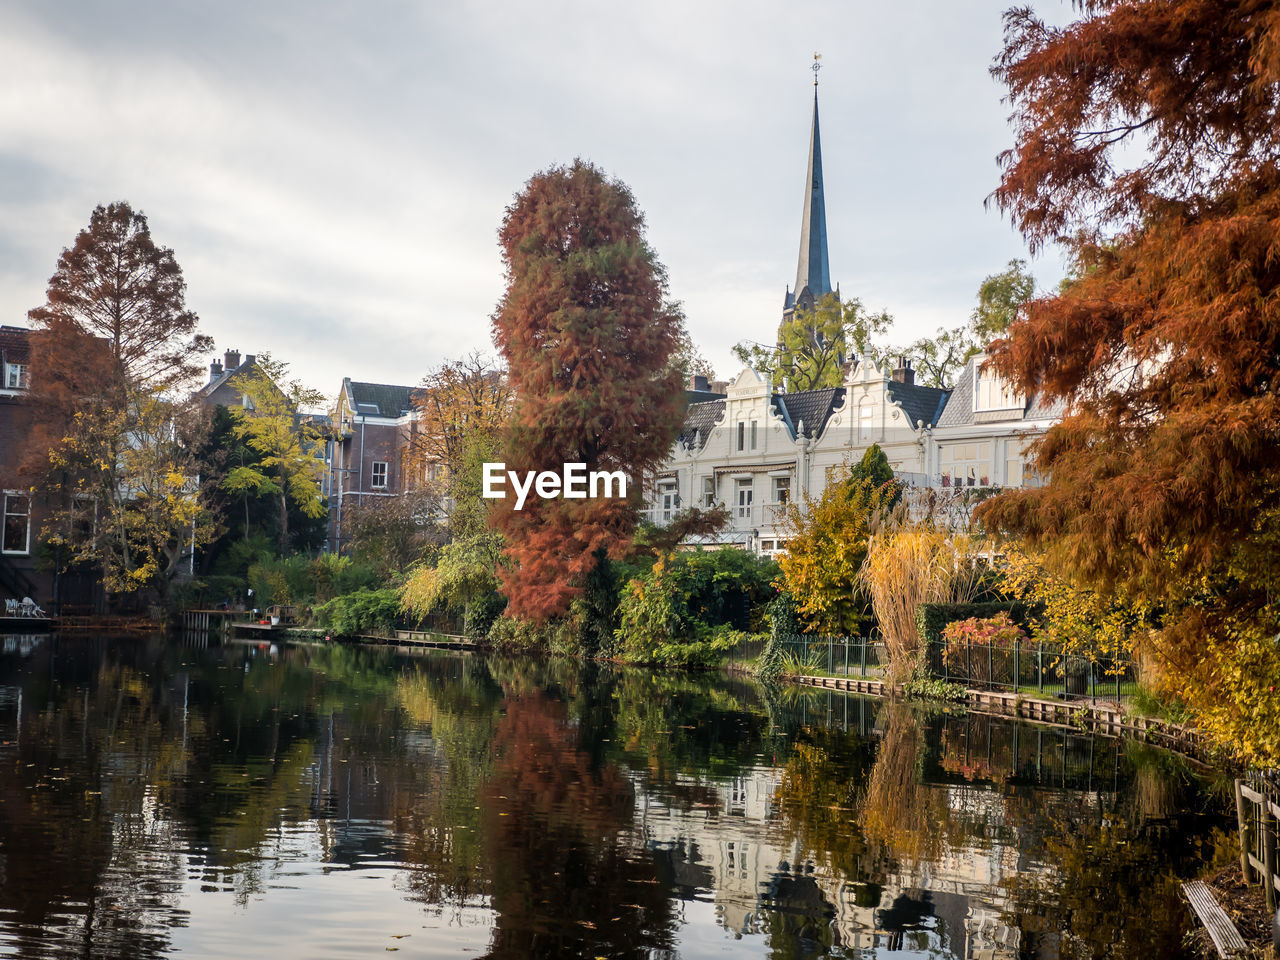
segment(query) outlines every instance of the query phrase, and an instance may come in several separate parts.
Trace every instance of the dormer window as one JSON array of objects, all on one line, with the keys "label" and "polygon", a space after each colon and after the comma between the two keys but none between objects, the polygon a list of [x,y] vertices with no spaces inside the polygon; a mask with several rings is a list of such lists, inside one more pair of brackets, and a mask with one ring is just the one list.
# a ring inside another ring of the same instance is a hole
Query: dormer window
[{"label": "dormer window", "polygon": [[974,412],[1016,410],[1025,408],[1025,398],[1012,389],[1009,385],[992,370],[983,370],[984,357],[978,359],[974,365]]},{"label": "dormer window", "polygon": [[29,389],[28,366],[25,364],[5,363],[5,388],[10,389]]}]

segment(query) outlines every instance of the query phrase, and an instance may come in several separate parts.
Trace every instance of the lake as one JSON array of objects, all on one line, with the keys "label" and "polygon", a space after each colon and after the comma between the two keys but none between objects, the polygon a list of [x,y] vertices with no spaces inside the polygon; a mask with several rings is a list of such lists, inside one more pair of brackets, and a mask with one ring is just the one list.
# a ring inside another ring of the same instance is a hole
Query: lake
[{"label": "lake", "polygon": [[105,958],[602,957],[931,957],[935,958],[1176,957],[1191,922],[1177,883],[1235,855],[1229,782],[1154,747],[1051,727],[708,674],[653,673],[561,660],[511,659],[345,646],[262,646],[183,638],[0,637],[0,956]]}]

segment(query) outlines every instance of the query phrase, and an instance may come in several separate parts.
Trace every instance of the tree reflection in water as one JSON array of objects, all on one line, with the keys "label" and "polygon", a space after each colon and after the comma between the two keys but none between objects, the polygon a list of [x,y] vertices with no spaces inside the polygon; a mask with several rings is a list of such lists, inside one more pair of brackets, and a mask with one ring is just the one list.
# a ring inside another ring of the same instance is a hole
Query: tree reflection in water
[{"label": "tree reflection in water", "polygon": [[[238,925],[302,879],[345,874],[385,880],[383,917],[448,915],[450,929],[474,929],[471,947],[494,958],[710,956],[744,936],[777,958],[912,948],[945,956],[1173,957],[1186,914],[1176,902],[1176,880],[1196,874],[1231,838],[1215,831],[1221,808],[1212,788],[1162,751],[971,715],[925,715],[905,706],[793,690],[771,694],[748,682],[685,674],[658,675],[577,664],[443,655],[412,658],[386,651],[330,647],[179,649],[168,641],[51,641],[0,655],[0,952],[20,956],[159,957],[181,948],[194,957],[261,954],[252,932],[272,930],[270,914],[221,953],[210,945],[209,903],[227,903]],[[312,885],[308,919],[322,928],[352,885]]]},{"label": "tree reflection in water", "polygon": [[564,704],[534,692],[506,700],[506,712],[494,738],[495,770],[486,792],[484,831],[488,861],[495,866],[491,897],[497,914],[490,957],[499,958],[552,957],[648,957],[652,950],[671,946],[673,913],[666,886],[659,881],[654,862],[640,839],[631,830],[636,805],[631,785],[614,763],[597,764],[578,746],[579,730],[569,724]]}]

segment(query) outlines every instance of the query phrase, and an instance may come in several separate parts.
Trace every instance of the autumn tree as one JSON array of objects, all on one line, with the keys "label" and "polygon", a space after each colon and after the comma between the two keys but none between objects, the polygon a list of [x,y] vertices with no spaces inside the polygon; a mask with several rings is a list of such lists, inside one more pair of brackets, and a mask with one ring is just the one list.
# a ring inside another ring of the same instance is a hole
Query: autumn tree
[{"label": "autumn tree", "polygon": [[505,371],[477,350],[459,359],[446,361],[424,378],[413,398],[415,418],[410,448],[417,474],[428,477],[435,470],[442,474],[446,485],[449,477],[459,475],[466,444],[477,436],[491,437],[499,435],[505,427],[511,414],[512,396],[510,381]]},{"label": "autumn tree", "polygon": [[834,293],[820,297],[811,310],[799,309],[782,323],[779,330],[779,343],[774,347],[743,340],[733,348],[735,357],[756,371],[775,387],[798,391],[836,386],[843,382],[843,365],[850,358],[860,357],[868,348],[875,350],[873,340],[884,335],[892,324],[892,317],[885,311],[871,312],[855,297],[841,302]]},{"label": "autumn tree", "polygon": [[1037,469],[1050,480],[1040,488],[1008,492],[980,508],[980,518],[994,528],[1025,535],[1066,573],[1106,593],[1118,588],[1161,612],[1150,644],[1171,688],[1198,709],[1203,724],[1245,756],[1274,762],[1280,758],[1280,655],[1272,638],[1280,631],[1280,572],[1275,546],[1280,544],[1280,184],[1280,11],[1258,0],[1093,2],[1067,27],[1051,27],[1024,7],[1005,14],[1006,42],[992,72],[1007,86],[1016,143],[1000,157],[1004,173],[992,199],[1019,227],[1033,249],[1061,242],[1075,262],[1074,279],[1060,293],[1028,302],[993,351],[993,367],[1022,390],[1065,401],[1070,411],[1046,436],[1036,452]]},{"label": "autumn tree", "polygon": [[192,413],[184,392],[201,371],[200,357],[213,342],[197,332],[198,318],[185,304],[185,282],[172,250],[155,244],[145,217],[123,202],[97,207],[71,247],[63,251],[49,283],[46,303],[28,312],[35,329],[31,373],[35,414],[27,475],[50,501],[50,524],[44,535],[57,546],[61,566],[82,562],[101,564],[109,591],[131,592],[151,585],[163,590],[182,552],[177,544],[206,540],[211,524],[195,490],[194,432],[203,422]]},{"label": "autumn tree", "polygon": [[787,552],[778,558],[783,583],[788,593],[796,599],[797,611],[806,622],[806,630],[827,634],[855,634],[868,619],[869,604],[857,578],[866,557],[875,519],[889,511],[889,498],[897,493],[895,484],[880,486],[869,480],[851,481],[847,464],[841,474],[830,477],[818,498],[808,494],[783,506],[779,522],[787,540]]},{"label": "autumn tree", "polygon": [[244,405],[231,409],[234,436],[258,456],[253,461],[233,466],[222,481],[226,491],[274,499],[278,506],[280,550],[287,551],[289,543],[289,508],[292,503],[305,517],[318,518],[326,515],[327,507],[320,490],[326,467],[316,454],[324,445],[324,428],[304,413],[306,408],[322,405],[325,396],[297,380],[287,380],[288,365],[262,353],[253,364],[239,370],[229,382],[245,399]]},{"label": "autumn tree", "polygon": [[664,460],[679,429],[682,396],[679,367],[671,362],[681,330],[677,308],[668,298],[665,272],[644,237],[644,220],[628,187],[591,164],[581,161],[535,174],[507,210],[499,235],[508,286],[493,319],[495,340],[506,361],[516,399],[506,444],[507,469],[548,470],[570,462],[584,463],[588,471],[623,471],[630,480],[631,498],[532,499],[516,512],[510,499],[499,502],[498,525],[506,537],[510,567],[502,572],[512,614],[541,619],[561,613],[601,575],[607,559],[623,553],[635,524],[641,478]]}]

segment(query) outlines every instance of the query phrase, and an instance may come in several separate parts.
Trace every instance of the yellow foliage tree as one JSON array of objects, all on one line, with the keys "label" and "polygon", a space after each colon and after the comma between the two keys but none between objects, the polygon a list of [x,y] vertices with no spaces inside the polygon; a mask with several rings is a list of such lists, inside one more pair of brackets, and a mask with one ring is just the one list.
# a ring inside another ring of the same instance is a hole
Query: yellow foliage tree
[{"label": "yellow foliage tree", "polygon": [[866,619],[866,603],[859,588],[858,574],[866,557],[871,530],[876,518],[887,512],[889,499],[898,491],[892,484],[878,487],[869,481],[850,481],[847,463],[842,475],[832,476],[817,499],[808,495],[785,506],[780,522],[787,539],[787,553],[779,558],[783,586],[795,599],[797,611],[806,622],[806,630],[829,634],[855,634]]},{"label": "yellow foliage tree", "polygon": [[1150,603],[1142,597],[1131,597],[1121,586],[1109,597],[1059,572],[1051,556],[1021,544],[1008,544],[998,563],[1007,591],[1034,611],[1031,624],[1033,638],[1063,652],[1098,659],[1132,655],[1138,652],[1146,632],[1144,624],[1151,611]]},{"label": "yellow foliage tree", "polygon": [[230,382],[248,401],[245,406],[232,409],[234,435],[262,458],[256,464],[238,466],[229,471],[222,485],[230,492],[277,496],[280,513],[280,543],[283,551],[289,543],[288,506],[292,501],[306,517],[323,517],[328,507],[320,494],[325,465],[315,455],[323,441],[322,430],[299,412],[305,407],[319,405],[324,399],[323,395],[297,381],[286,381],[287,365],[262,354],[249,369],[237,374]]}]

